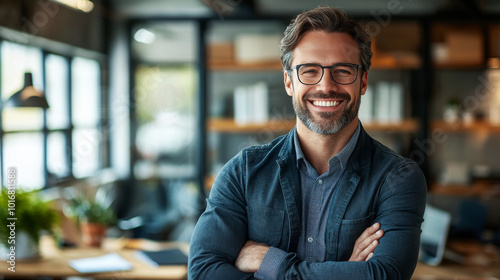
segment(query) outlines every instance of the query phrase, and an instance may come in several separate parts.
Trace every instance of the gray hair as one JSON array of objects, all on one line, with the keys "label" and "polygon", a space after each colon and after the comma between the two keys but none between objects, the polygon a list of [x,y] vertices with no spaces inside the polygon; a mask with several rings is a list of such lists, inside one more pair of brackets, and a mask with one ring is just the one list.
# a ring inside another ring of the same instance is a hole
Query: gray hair
[{"label": "gray hair", "polygon": [[356,42],[360,50],[360,54],[361,64],[363,72],[368,71],[371,65],[372,50],[371,49],[371,38],[363,29],[361,25],[353,19],[342,10],[337,8],[325,7],[319,7],[299,14],[288,26],[284,32],[284,36],[281,41],[280,47],[281,57],[281,62],[284,70],[290,70],[293,51],[305,32],[313,30],[315,31],[336,32],[341,32],[350,34]]}]

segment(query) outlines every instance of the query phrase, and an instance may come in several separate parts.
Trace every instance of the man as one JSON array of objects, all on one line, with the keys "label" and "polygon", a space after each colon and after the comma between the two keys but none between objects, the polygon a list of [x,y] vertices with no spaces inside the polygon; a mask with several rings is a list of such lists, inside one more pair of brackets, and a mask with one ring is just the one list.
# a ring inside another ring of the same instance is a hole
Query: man
[{"label": "man", "polygon": [[296,128],[266,145],[244,149],[221,170],[212,188],[205,213],[201,216],[193,235],[190,248],[189,279],[410,279],[418,258],[420,230],[426,200],[426,183],[421,171],[413,161],[397,155],[367,135],[357,117],[361,98],[367,87],[368,72],[371,62],[370,38],[357,23],[339,9],[321,7],[301,14],[288,26],[281,42],[281,58],[284,69],[284,82],[287,93],[292,99],[297,118]]}]

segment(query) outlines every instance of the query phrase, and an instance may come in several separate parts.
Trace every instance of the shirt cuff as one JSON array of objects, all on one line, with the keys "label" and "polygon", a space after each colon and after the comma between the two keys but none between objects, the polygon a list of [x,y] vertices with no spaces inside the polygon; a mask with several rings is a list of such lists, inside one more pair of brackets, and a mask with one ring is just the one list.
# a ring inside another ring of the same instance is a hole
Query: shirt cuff
[{"label": "shirt cuff", "polygon": [[253,275],[258,279],[277,279],[278,272],[279,266],[284,258],[286,257],[287,253],[284,251],[274,247],[270,247],[266,253],[257,272]]}]

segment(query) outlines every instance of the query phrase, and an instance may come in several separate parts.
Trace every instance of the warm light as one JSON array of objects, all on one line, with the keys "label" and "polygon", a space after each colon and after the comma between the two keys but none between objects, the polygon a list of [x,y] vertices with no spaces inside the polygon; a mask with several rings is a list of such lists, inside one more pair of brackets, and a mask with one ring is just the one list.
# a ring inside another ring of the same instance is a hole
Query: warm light
[{"label": "warm light", "polygon": [[488,68],[493,69],[500,69],[500,58],[489,58],[488,61]]},{"label": "warm light", "polygon": [[142,28],[141,27],[134,35],[134,39],[138,42],[140,42],[146,44],[150,44],[154,42],[156,38],[156,35],[152,32],[146,29]]},{"label": "warm light", "polygon": [[88,13],[92,11],[94,7],[94,5],[91,1],[87,0],[53,0],[74,9],[82,11]]}]

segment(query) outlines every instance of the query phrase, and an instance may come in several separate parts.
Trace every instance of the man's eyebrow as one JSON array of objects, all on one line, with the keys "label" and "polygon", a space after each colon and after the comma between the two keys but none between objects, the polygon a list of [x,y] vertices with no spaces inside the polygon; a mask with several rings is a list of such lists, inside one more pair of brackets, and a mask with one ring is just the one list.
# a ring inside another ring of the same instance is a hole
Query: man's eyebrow
[{"label": "man's eyebrow", "polygon": [[293,65],[292,66],[304,64],[316,64],[322,66],[332,66],[338,64],[359,64],[356,62],[340,61],[327,65],[323,63],[317,62],[307,62],[297,63]]}]

